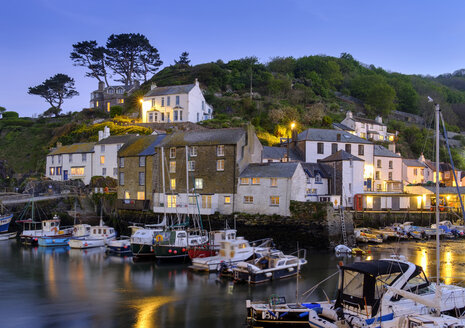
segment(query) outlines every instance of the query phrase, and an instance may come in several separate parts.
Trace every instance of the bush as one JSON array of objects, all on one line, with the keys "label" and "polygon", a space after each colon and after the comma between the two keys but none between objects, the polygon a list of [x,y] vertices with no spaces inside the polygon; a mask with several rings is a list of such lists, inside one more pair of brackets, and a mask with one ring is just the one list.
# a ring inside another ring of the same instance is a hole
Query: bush
[{"label": "bush", "polygon": [[11,111],[4,111],[2,115],[3,119],[15,119],[19,118],[19,114],[17,112]]},{"label": "bush", "polygon": [[123,107],[121,106],[115,105],[110,108],[110,117],[113,118],[116,116],[122,115],[123,111]]}]

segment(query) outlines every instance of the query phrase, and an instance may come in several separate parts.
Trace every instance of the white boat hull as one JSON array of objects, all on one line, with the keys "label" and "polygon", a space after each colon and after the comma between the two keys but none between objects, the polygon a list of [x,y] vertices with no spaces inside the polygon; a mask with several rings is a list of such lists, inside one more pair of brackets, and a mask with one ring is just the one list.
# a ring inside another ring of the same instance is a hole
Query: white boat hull
[{"label": "white boat hull", "polygon": [[77,249],[85,249],[90,248],[101,247],[105,246],[105,240],[103,239],[89,239],[85,238],[83,239],[71,239],[69,240],[69,244],[70,248]]}]

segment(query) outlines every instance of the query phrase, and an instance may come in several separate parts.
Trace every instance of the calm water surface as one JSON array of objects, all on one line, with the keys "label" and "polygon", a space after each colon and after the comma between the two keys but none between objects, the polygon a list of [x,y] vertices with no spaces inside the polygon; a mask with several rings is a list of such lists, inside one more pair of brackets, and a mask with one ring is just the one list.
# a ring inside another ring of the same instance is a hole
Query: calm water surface
[{"label": "calm water surface", "polygon": [[[102,248],[85,251],[62,248],[22,247],[14,240],[0,242],[0,327],[131,327],[144,328],[167,327],[245,327],[245,299],[262,300],[273,294],[284,296],[292,302],[296,298],[296,278],[257,286],[240,285],[227,281],[218,281],[216,275],[191,273],[184,264],[161,265],[153,263],[133,263],[131,258],[107,256]],[[368,247],[370,260],[388,256],[393,253],[393,248],[399,246],[399,252],[418,265],[422,265],[428,276],[435,276],[435,243],[431,242],[407,242]],[[338,258],[331,252],[314,252],[307,255],[309,262],[303,270],[302,277],[299,281],[299,290],[303,292],[336,271],[338,261],[351,262],[360,258]],[[446,283],[458,283],[465,279],[465,241],[447,241],[442,243],[441,254],[441,273]],[[334,297],[337,278],[321,285],[329,297]],[[322,289],[317,289],[308,300],[320,300],[325,298]]]}]

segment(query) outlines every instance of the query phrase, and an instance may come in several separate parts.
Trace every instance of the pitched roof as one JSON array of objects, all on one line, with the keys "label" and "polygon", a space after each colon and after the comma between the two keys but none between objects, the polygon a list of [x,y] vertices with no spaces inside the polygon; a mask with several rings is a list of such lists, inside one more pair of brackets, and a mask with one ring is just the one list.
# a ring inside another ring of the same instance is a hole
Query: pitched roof
[{"label": "pitched roof", "polygon": [[[263,146],[262,158],[267,159],[274,159],[279,160],[287,157],[287,151],[288,151],[287,147],[279,147]],[[290,160],[297,161],[301,161],[300,157],[293,149],[289,149],[289,156]]]},{"label": "pitched roof", "polygon": [[158,134],[156,139],[144,150],[140,153],[139,152],[139,156],[150,156],[155,154],[156,153],[155,148],[159,143],[163,141],[163,140],[166,136],[166,134]]},{"label": "pitched roof", "polygon": [[342,161],[347,160],[364,161],[364,160],[349,153],[343,150],[340,150],[335,153],[323,159],[319,160],[321,162],[327,162]]},{"label": "pitched roof", "polygon": [[332,125],[337,129],[345,131],[355,131],[355,130],[341,123],[333,123]]},{"label": "pitched roof", "polygon": [[[108,90],[111,89],[124,89],[125,92],[128,92],[136,86],[134,85],[112,85],[108,87],[105,87],[103,90],[106,93],[108,93]],[[98,89],[91,92],[102,92],[102,90],[98,90]]]},{"label": "pitched roof", "polygon": [[125,135],[120,135],[110,136],[99,141],[95,144],[101,145],[102,144],[123,144],[129,141],[130,139],[135,137],[137,135],[133,134],[127,134]]},{"label": "pitched roof", "polygon": [[151,145],[153,143],[159,138],[159,135],[143,135],[132,139],[122,147],[118,152],[118,156],[121,157],[142,156],[140,154],[147,150]]},{"label": "pitched roof", "polygon": [[302,167],[303,168],[305,173],[310,177],[315,177],[315,176],[318,172],[322,178],[331,178],[332,176],[332,169],[329,165],[321,163],[301,163]]},{"label": "pitched roof", "polygon": [[67,154],[78,153],[87,153],[94,152],[93,147],[94,149],[95,142],[90,142],[92,143],[77,143],[69,145],[62,146],[55,149],[50,152],[49,155]]},{"label": "pitched roof", "polygon": [[401,156],[395,153],[380,145],[374,145],[374,156],[387,157],[393,157],[400,158]]},{"label": "pitched roof", "polygon": [[426,167],[427,165],[423,163],[416,159],[403,159],[403,164],[410,167]]},{"label": "pitched roof", "polygon": [[280,162],[278,163],[263,163],[249,164],[240,175],[240,178],[255,178],[253,177],[262,178],[273,178],[271,177],[280,178],[289,178],[293,176],[296,169],[299,164],[294,162],[284,163]]},{"label": "pitched roof", "polygon": [[[352,143],[357,143],[372,144],[372,142],[354,135],[345,131],[336,130],[328,129],[319,129],[311,128],[304,131],[299,134],[297,139],[300,141],[304,140],[315,141],[339,142]],[[338,141],[338,135],[340,136]]]},{"label": "pitched roof", "polygon": [[[450,163],[439,162],[441,163],[439,163],[440,169],[439,167],[440,172],[449,171],[453,170],[452,169],[452,167]],[[431,170],[436,171],[436,162],[434,162],[430,160],[425,160],[425,166],[429,167]]]},{"label": "pitched roof", "polygon": [[223,129],[211,129],[191,131],[182,131],[176,132],[164,139],[159,146],[171,147],[172,146],[199,145],[215,145],[236,144],[247,132],[241,128],[225,128]]},{"label": "pitched roof", "polygon": [[149,97],[165,95],[180,94],[184,94],[188,93],[194,88],[195,84],[189,84],[185,85],[178,85],[161,87],[157,87],[147,92],[144,96],[145,97]]},{"label": "pitched roof", "polygon": [[386,126],[386,124],[377,122],[376,120],[363,118],[354,116],[351,118],[355,121],[357,121],[363,123],[377,125]]}]

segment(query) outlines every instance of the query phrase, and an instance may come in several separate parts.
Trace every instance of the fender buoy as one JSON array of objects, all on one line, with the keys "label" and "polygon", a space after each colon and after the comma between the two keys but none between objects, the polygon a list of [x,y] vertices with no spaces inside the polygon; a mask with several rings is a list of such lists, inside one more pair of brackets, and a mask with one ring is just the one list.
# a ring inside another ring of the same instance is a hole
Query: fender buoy
[{"label": "fender buoy", "polygon": [[163,236],[159,234],[159,235],[156,236],[155,239],[157,242],[162,242],[163,240]]}]

